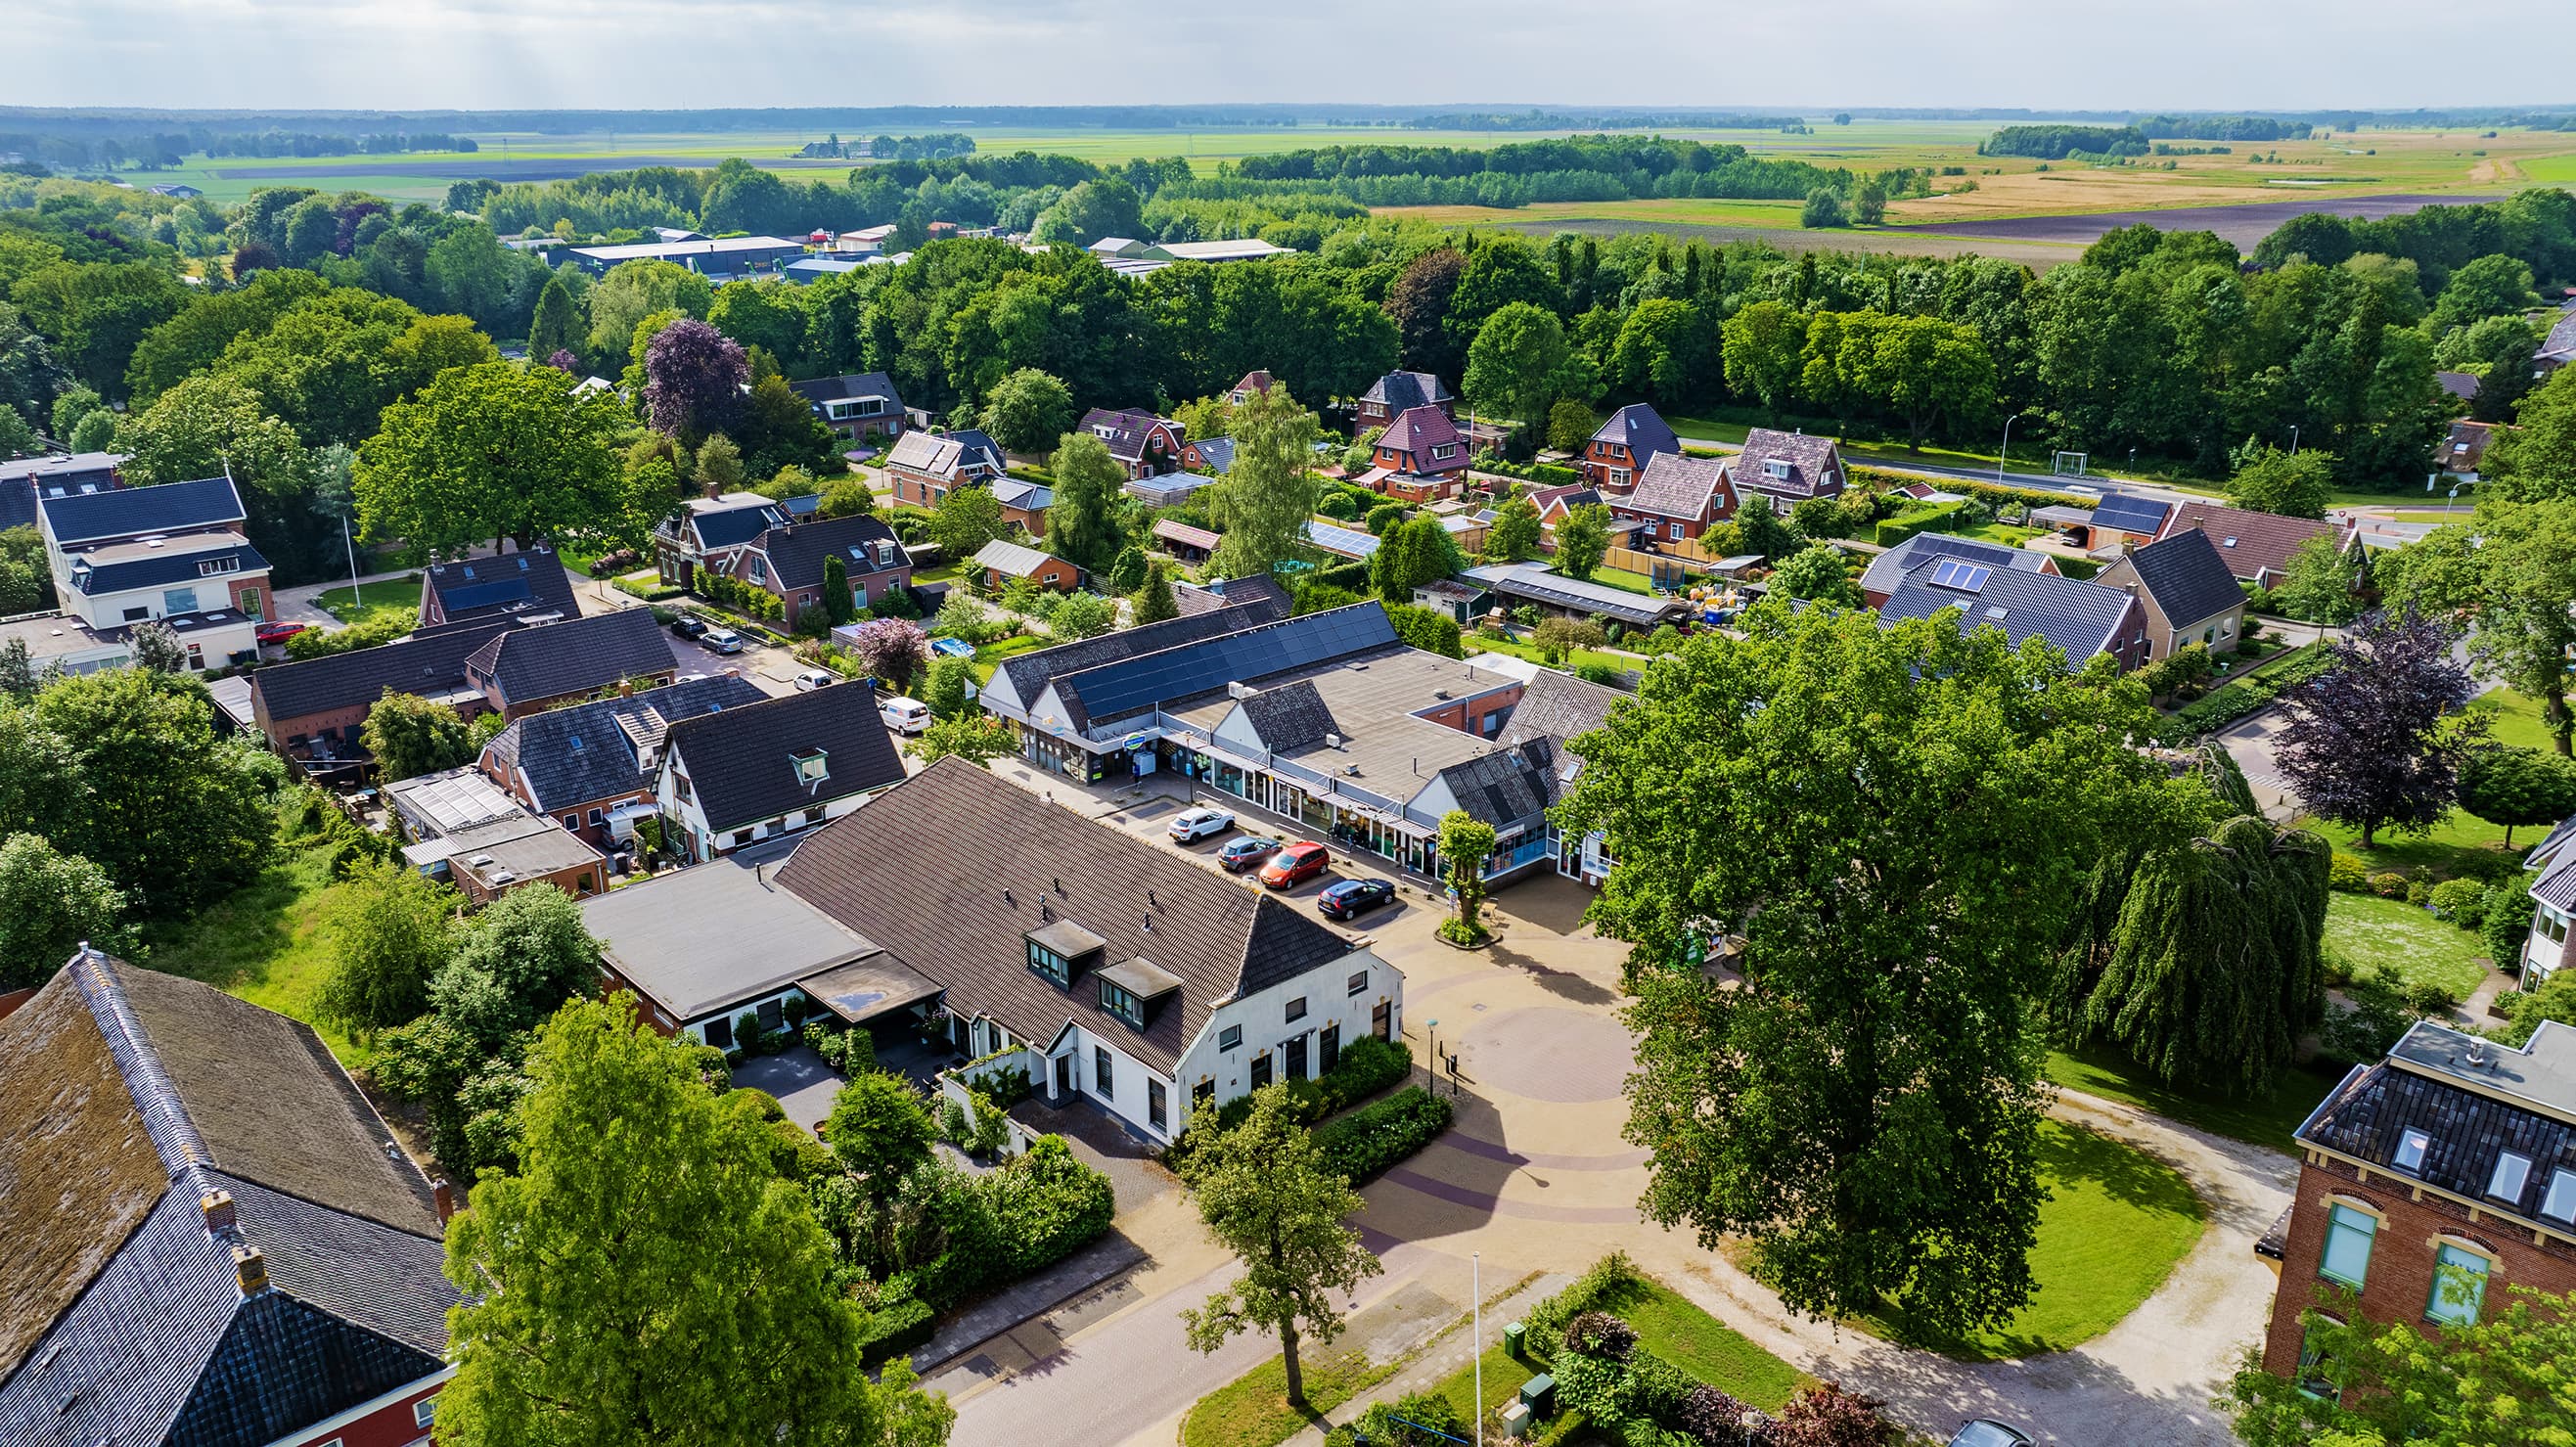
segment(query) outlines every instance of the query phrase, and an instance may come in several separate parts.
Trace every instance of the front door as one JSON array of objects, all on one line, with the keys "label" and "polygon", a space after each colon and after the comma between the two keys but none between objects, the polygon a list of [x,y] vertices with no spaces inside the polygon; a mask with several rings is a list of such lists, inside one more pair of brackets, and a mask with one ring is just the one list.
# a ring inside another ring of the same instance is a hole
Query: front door
[{"label": "front door", "polygon": [[1072,1059],[1070,1054],[1054,1057],[1054,1096],[1059,1098],[1074,1092],[1077,1088],[1073,1076]]},{"label": "front door", "polygon": [[1300,1035],[1285,1043],[1285,1071],[1289,1080],[1304,1080],[1307,1075],[1307,1036]]},{"label": "front door", "polygon": [[1329,1073],[1336,1067],[1340,1051],[1340,1027],[1337,1021],[1322,1028],[1319,1045],[1319,1069],[1321,1073]]},{"label": "front door", "polygon": [[1374,1008],[1372,1018],[1372,1033],[1382,1041],[1391,1041],[1391,1003],[1382,999]]}]

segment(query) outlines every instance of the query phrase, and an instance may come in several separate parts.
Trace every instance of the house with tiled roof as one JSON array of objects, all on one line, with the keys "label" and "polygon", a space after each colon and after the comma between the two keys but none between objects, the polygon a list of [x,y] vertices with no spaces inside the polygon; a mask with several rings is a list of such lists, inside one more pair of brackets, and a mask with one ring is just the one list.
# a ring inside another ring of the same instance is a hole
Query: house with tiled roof
[{"label": "house with tiled roof", "polygon": [[1006,475],[1004,453],[985,433],[969,429],[951,433],[926,430],[910,431],[894,443],[881,460],[898,502],[929,508],[959,487],[987,483]]},{"label": "house with tiled roof", "polygon": [[459,1296],[442,1274],[445,1191],[424,1177],[311,1028],[199,983],[84,951],[0,1024],[0,1302],[0,1441],[19,1447],[270,1447],[275,1443],[426,1443],[439,1390],[452,1374],[445,1318]]},{"label": "house with tiled roof", "polygon": [[1279,899],[1050,802],[963,759],[944,759],[806,841],[776,873],[776,884],[939,988],[955,1046],[973,1056],[1017,1050],[1037,1094],[1058,1105],[1081,1100],[1153,1142],[1171,1141],[1201,1105],[1222,1105],[1272,1083],[1316,1077],[1334,1066],[1343,1047],[1365,1036],[1402,1038],[1403,975],[1367,947]]},{"label": "house with tiled roof", "polygon": [[1709,526],[1733,516],[1739,503],[1723,459],[1689,457],[1675,450],[1649,453],[1643,470],[1626,489],[1605,490],[1601,498],[1614,517],[1636,524],[1635,535],[1642,540],[1678,541],[1698,538]]},{"label": "house with tiled roof", "polygon": [[2560,368],[2576,362],[2576,301],[2564,306],[2535,354],[2535,378],[2543,379]]},{"label": "house with tiled roof", "polygon": [[2055,560],[2044,552],[1947,534],[1917,533],[1882,551],[1868,562],[1859,581],[1865,604],[1872,609],[1883,607],[1898,581],[1920,561],[1926,558],[1954,558],[2011,570],[2058,574]]},{"label": "house with tiled roof", "polygon": [[76,454],[51,454],[0,460],[0,530],[36,525],[38,498],[95,493],[124,487],[119,469],[127,458],[124,454],[93,452]]},{"label": "house with tiled roof", "polygon": [[656,521],[653,537],[659,580],[666,585],[693,588],[698,567],[712,566],[721,573],[727,559],[771,529],[787,525],[790,515],[783,505],[760,494],[741,492],[689,498]]},{"label": "house with tiled roof", "polygon": [[1757,428],[1750,430],[1740,450],[1728,460],[1730,478],[1740,498],[1760,494],[1771,498],[1776,511],[1784,514],[1798,502],[1814,497],[1837,497],[1846,487],[1847,475],[1835,439]]},{"label": "house with tiled roof", "polygon": [[484,745],[475,767],[530,812],[554,819],[595,848],[613,849],[632,838],[634,820],[656,814],[656,783],[664,734],[672,720],[758,703],[770,696],[739,674],[723,674],[527,715],[509,725]]},{"label": "house with tiled roof", "polygon": [[1229,579],[1217,578],[1200,585],[1176,580],[1173,585],[1175,602],[1183,615],[1239,608],[1249,623],[1268,622],[1291,615],[1294,600],[1283,585],[1267,573]]},{"label": "house with tiled roof", "polygon": [[1422,407],[1434,407],[1455,422],[1457,398],[1437,376],[1428,372],[1395,371],[1378,378],[1357,401],[1354,413],[1354,437],[1374,427],[1385,427],[1406,411]]},{"label": "house with tiled roof", "polygon": [[1660,455],[1679,455],[1682,449],[1678,438],[1651,405],[1636,403],[1617,408],[1588,441],[1580,459],[1578,471],[1586,484],[1620,491],[1635,485],[1653,457]]},{"label": "house with tiled roof", "polygon": [[1275,383],[1273,376],[1266,370],[1257,369],[1246,374],[1227,393],[1229,405],[1243,405],[1256,395],[1265,395]]},{"label": "house with tiled roof", "polygon": [[2297,1129],[2298,1175],[2290,1206],[2253,1248],[2279,1275],[2261,1358],[2262,1368],[2330,1398],[2337,1388],[2321,1372],[2302,1314],[2316,1307],[2350,1323],[2403,1324],[2425,1334],[2491,1320],[2507,1308],[2517,1287],[2562,1295],[2576,1290],[2576,1027],[2546,1021],[2518,1049],[2429,1020],[2413,1024],[2380,1061],[2353,1067]]},{"label": "house with tiled roof", "polygon": [[467,681],[465,660],[501,632],[520,626],[508,618],[464,622],[368,648],[262,667],[249,675],[252,720],[274,750],[311,774],[350,776],[372,763],[360,735],[369,708],[389,691],[448,704],[467,716],[488,707],[480,688]]},{"label": "house with tiled roof", "polygon": [[1033,537],[1043,537],[1054,498],[1053,487],[1019,478],[1003,477],[989,484],[1005,523],[1018,528]]},{"label": "house with tiled roof", "polygon": [[865,800],[906,777],[903,762],[880,713],[872,684],[847,682],[824,688],[666,719],[656,779],[656,799],[666,845],[693,863],[781,835],[794,834],[858,809]]},{"label": "house with tiled roof", "polygon": [[2457,419],[2452,421],[2442,443],[2438,445],[2434,459],[2436,470],[2448,477],[2464,481],[2478,480],[2485,451],[2491,444],[2500,424]]},{"label": "house with tiled roof", "polygon": [[61,648],[37,649],[37,663],[58,662],[69,672],[116,666],[132,658],[127,636],[136,624],[157,620],[181,639],[190,669],[206,671],[257,659],[256,627],[274,616],[269,563],[244,535],[246,512],[232,479],[222,476],[143,488],[105,487],[84,491],[69,473],[54,473],[35,483],[36,520],[61,613],[69,625]]},{"label": "house with tiled roof", "polygon": [[581,616],[582,609],[571,578],[552,547],[541,544],[527,551],[499,556],[433,563],[424,569],[420,622],[429,626],[473,620],[507,617],[530,622]]},{"label": "house with tiled roof", "polygon": [[2576,846],[2576,818],[2560,823],[2526,856],[2524,867],[2531,877],[2526,890],[2534,905],[2534,916],[2518,962],[2520,989],[2533,991],[2570,962],[2569,936],[2571,924],[2576,924]]},{"label": "house with tiled roof", "polygon": [[465,681],[482,694],[484,707],[512,721],[563,702],[586,698],[623,685],[648,688],[676,678],[677,662],[648,608],[627,608],[589,617],[535,626],[509,628],[494,634],[464,659]]},{"label": "house with tiled roof", "polygon": [[882,602],[890,592],[910,585],[914,564],[907,548],[883,520],[869,514],[817,520],[793,520],[771,527],[741,547],[712,560],[708,567],[780,599],[780,617],[792,623],[804,607],[823,604],[828,559],[840,559],[854,607],[865,609]]},{"label": "house with tiled roof", "polygon": [[884,371],[812,379],[788,383],[791,389],[808,402],[815,416],[840,437],[853,441],[898,436],[906,430],[905,410],[893,381]]},{"label": "house with tiled roof", "polygon": [[[1626,692],[1543,667],[1530,678],[1498,741],[1506,748],[1543,747],[1547,753],[1545,773],[1551,806],[1560,801],[1578,778],[1584,763],[1570,741],[1604,727],[1613,708],[1631,697]],[[1550,819],[1549,831],[1556,872],[1598,888],[1615,863],[1606,851],[1604,831],[1594,831],[1571,839]]]},{"label": "house with tiled roof", "polygon": [[1372,454],[1373,468],[1359,481],[1378,492],[1413,504],[1455,496],[1462,488],[1469,464],[1468,448],[1449,414],[1436,407],[1426,405],[1407,409],[1388,423]]},{"label": "house with tiled roof", "polygon": [[1095,408],[1086,413],[1077,427],[1101,439],[1131,480],[1140,480],[1180,469],[1185,436],[1179,423],[1138,409],[1114,410]]},{"label": "house with tiled roof", "polygon": [[1922,556],[1896,581],[1878,613],[1883,626],[1958,609],[1962,633],[1983,627],[2000,628],[2016,650],[2029,638],[2040,637],[2060,651],[2071,668],[2081,668],[2095,655],[2109,654],[2125,672],[2148,661],[2145,606],[2126,590],[2035,571],[2026,571],[1952,557]]},{"label": "house with tiled roof", "polygon": [[2215,502],[2186,501],[2176,506],[2166,519],[2159,540],[2193,529],[2205,532],[2218,547],[2231,572],[2239,581],[2265,587],[2277,587],[2285,576],[2291,557],[2312,538],[2329,538],[2339,553],[2362,547],[2356,524],[2290,517],[2226,506]]},{"label": "house with tiled roof", "polygon": [[2247,598],[2215,541],[2204,531],[2193,528],[2125,553],[2096,575],[2095,584],[2130,591],[2145,608],[2149,659],[2169,657],[2178,649],[2198,642],[2215,653],[2233,652],[2241,631]]},{"label": "house with tiled roof", "polygon": [[1235,453],[1235,441],[1229,437],[1214,437],[1185,442],[1182,457],[1182,467],[1220,478],[1230,472]]},{"label": "house with tiled roof", "polygon": [[1017,579],[1028,579],[1061,592],[1070,592],[1080,586],[1081,570],[1068,560],[1038,549],[1000,539],[987,542],[967,563],[984,574],[984,587],[994,591]]},{"label": "house with tiled roof", "polygon": [[[1195,609],[1176,583],[1175,597],[1182,607],[1181,616],[1005,657],[976,695],[983,710],[1010,723],[1019,739],[1023,759],[1091,783],[1105,777],[1112,750],[1089,747],[1080,722],[1087,717],[1077,697],[1057,692],[1057,679],[1273,621],[1286,612],[1250,602]],[[1114,761],[1123,769],[1129,760],[1120,752]]]}]

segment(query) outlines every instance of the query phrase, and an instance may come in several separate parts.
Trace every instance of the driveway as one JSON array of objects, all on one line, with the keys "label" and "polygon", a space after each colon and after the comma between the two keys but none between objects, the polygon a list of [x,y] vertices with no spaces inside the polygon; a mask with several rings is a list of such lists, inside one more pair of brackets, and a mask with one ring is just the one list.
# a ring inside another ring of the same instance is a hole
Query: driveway
[{"label": "driveway", "polygon": [[810,1131],[827,1119],[846,1077],[834,1071],[810,1048],[800,1044],[783,1053],[749,1059],[732,1073],[734,1086],[761,1089],[779,1100],[789,1120]]}]

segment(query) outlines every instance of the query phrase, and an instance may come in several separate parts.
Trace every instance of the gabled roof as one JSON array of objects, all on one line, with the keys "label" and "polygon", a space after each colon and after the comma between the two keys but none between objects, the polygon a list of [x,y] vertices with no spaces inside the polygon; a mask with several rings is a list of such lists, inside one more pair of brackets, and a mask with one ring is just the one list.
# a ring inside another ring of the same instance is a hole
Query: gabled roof
[{"label": "gabled roof", "polygon": [[1235,440],[1229,437],[1204,438],[1187,445],[1195,451],[1205,466],[1220,476],[1230,472],[1235,450]]},{"label": "gabled roof", "polygon": [[1920,560],[1930,557],[1957,558],[2005,569],[2036,572],[2049,570],[2047,556],[2036,551],[1947,534],[1918,533],[1889,548],[1871,560],[1861,575],[1860,585],[1864,593],[1886,593],[1892,591],[1897,581]]},{"label": "gabled roof", "polygon": [[1077,728],[1128,717],[1168,702],[1223,687],[1226,683],[1302,667],[1336,657],[1394,645],[1398,640],[1382,606],[1374,600],[1198,638],[1155,652],[1104,663],[1077,672],[1059,673],[1053,681],[1054,693]]},{"label": "gabled roof", "polygon": [[[845,683],[671,721],[664,732],[666,759],[681,758],[710,830],[718,832],[750,825],[901,781],[906,771],[882,719],[872,685]],[[812,784],[799,777],[798,757],[822,753],[825,776]]]},{"label": "gabled roof", "polygon": [[965,445],[957,438],[915,428],[896,439],[884,456],[884,464],[938,477],[954,477],[965,457]]},{"label": "gabled roof", "polygon": [[[0,1025],[0,1184],[0,1349],[0,1441],[82,1447],[103,1442],[258,1447],[441,1369],[446,1311],[458,1297],[439,1272],[444,1249],[429,1187],[310,1028],[196,983],[92,955],[78,958]],[[256,1250],[267,1288],[244,1295],[234,1252]],[[233,1221],[207,1220],[199,1198],[217,1190],[232,1197]]]},{"label": "gabled roof", "polygon": [[76,454],[59,454],[0,460],[0,530],[37,524],[37,498],[85,491],[92,493],[122,487],[115,470],[126,459],[123,454],[95,452]]},{"label": "gabled roof", "polygon": [[755,495],[745,495],[692,504],[685,522],[701,551],[711,551],[748,544],[770,528],[783,525],[788,517],[775,501]]},{"label": "gabled roof", "polygon": [[2576,912],[2576,851],[2559,851],[2527,889],[2531,897],[2562,912]]},{"label": "gabled roof", "polygon": [[[1739,493],[1749,490],[1793,499],[1836,494],[1845,483],[1835,439],[1801,433],[1782,433],[1772,429],[1751,428],[1741,449],[1730,461],[1730,473]],[[1775,476],[1768,465],[1774,462],[1786,463],[1786,477]]]},{"label": "gabled roof", "polygon": [[1437,777],[1447,785],[1459,808],[1487,824],[1502,827],[1537,816],[1553,802],[1550,785],[1555,750],[1552,742],[1535,740],[1515,746],[1498,748],[1476,758],[1441,769]]},{"label": "gabled roof", "polygon": [[388,690],[428,697],[465,686],[465,660],[495,636],[519,626],[506,619],[475,620],[369,648],[308,660],[269,665],[251,673],[252,692],[267,720],[279,722],[371,703]]},{"label": "gabled roof", "polygon": [[1289,753],[1308,748],[1339,731],[1328,706],[1311,680],[1302,679],[1257,692],[1239,702],[1239,711],[1263,748],[1275,753]]},{"label": "gabled roof", "polygon": [[2242,606],[2245,596],[2225,558],[2206,532],[2196,529],[2176,534],[2128,553],[2126,561],[2172,627],[2183,629]]},{"label": "gabled roof", "polygon": [[1621,508],[1687,521],[1701,521],[1733,511],[1736,501],[1722,459],[1688,457],[1676,451],[1652,452],[1633,489],[1615,500]]},{"label": "gabled roof", "polygon": [[431,564],[424,572],[425,588],[435,597],[445,621],[538,613],[559,613],[577,618],[582,610],[571,578],[552,547],[540,545],[523,553]]},{"label": "gabled roof", "polygon": [[761,702],[769,695],[738,674],[680,681],[661,688],[529,715],[509,725],[486,746],[487,754],[524,779],[538,811],[551,812],[651,787],[652,773],[640,764],[639,750],[658,751],[670,721]]},{"label": "gabled roof", "polygon": [[2484,453],[2492,441],[2497,424],[2460,420],[2454,420],[2436,457],[2437,464],[2447,471],[2464,473],[2477,472],[2482,462]]},{"label": "gabled roof", "polygon": [[[839,555],[847,577],[858,580],[881,572],[895,572],[912,566],[909,552],[887,524],[872,514],[802,522],[770,530],[757,542],[780,591],[819,587],[823,583],[826,558]],[[885,545],[890,561],[879,564],[881,545]]]},{"label": "gabled roof", "polygon": [[2174,505],[2169,502],[2114,492],[2105,494],[2092,508],[2091,526],[2097,529],[2108,528],[2152,538],[2160,534]]},{"label": "gabled roof", "polygon": [[1168,518],[1156,520],[1150,529],[1153,536],[1183,546],[1211,552],[1221,544],[1221,535],[1209,530],[1192,526]]},{"label": "gabled roof", "polygon": [[228,477],[218,477],[139,488],[124,488],[38,499],[47,531],[58,545],[65,546],[220,526],[242,522],[247,517],[236,488]]},{"label": "gabled roof", "polygon": [[1523,495],[1533,504],[1543,522],[1551,516],[1576,506],[1601,503],[1602,499],[1598,491],[1589,484],[1576,483],[1529,490]]},{"label": "gabled roof", "polygon": [[[1289,905],[1107,825],[1095,823],[962,759],[945,759],[806,840],[777,874],[778,883],[945,987],[954,1007],[989,1013],[1019,1038],[1044,1041],[1076,1019],[1157,1071],[1169,1074],[1218,1004],[1335,966],[1359,946]],[[1136,1031],[1100,1010],[1094,982],[1079,974],[1061,990],[1028,968],[1027,935],[1068,919],[1104,941],[1099,966],[1142,958],[1181,981]]]},{"label": "gabled roof", "polygon": [[649,609],[629,608],[584,618],[503,631],[491,637],[465,661],[468,672],[499,690],[504,707],[604,688],[626,679],[666,675],[677,671],[674,658]]},{"label": "gabled roof", "polygon": [[1531,678],[1503,728],[1498,742],[1509,747],[1537,740],[1552,740],[1561,750],[1566,741],[1603,727],[1613,706],[1630,697],[1618,689],[1593,683],[1553,669],[1541,669]]},{"label": "gabled roof", "polygon": [[2259,582],[2284,573],[2290,558],[2310,537],[2325,536],[2336,538],[2339,547],[2351,544],[2355,530],[2320,520],[2294,518],[2197,501],[2179,504],[2165,522],[2163,538],[2196,529],[2205,532],[2218,547],[2233,574],[2242,581]]},{"label": "gabled roof", "polygon": [[1056,559],[1041,550],[995,538],[987,542],[971,559],[974,566],[993,570],[1012,577],[1029,577]]},{"label": "gabled roof", "polygon": [[1095,408],[1086,413],[1079,424],[1080,429],[1101,437],[1114,457],[1124,462],[1137,463],[1146,459],[1148,439],[1158,430],[1166,434],[1176,448],[1182,431],[1176,424],[1149,412],[1133,409],[1116,410]]},{"label": "gabled roof", "polygon": [[2536,361],[2562,365],[2576,361],[2576,305],[2571,305],[2563,310],[2536,354]]},{"label": "gabled roof", "polygon": [[1256,606],[1230,606],[1193,613],[1184,605],[1182,616],[1006,657],[995,677],[1024,708],[1035,702],[1055,679],[1220,634],[1236,631],[1270,619],[1256,616]]},{"label": "gabled roof", "polygon": [[2454,371],[2436,371],[2435,381],[2445,394],[2464,402],[2473,400],[2481,380],[2476,374]]},{"label": "gabled roof", "polygon": [[[1377,446],[1407,454],[1418,469],[1435,461],[1431,450],[1438,446],[1459,444],[1461,438],[1455,423],[1440,409],[1428,405],[1409,408],[1394,416]],[[1463,467],[1464,457],[1455,459]]]},{"label": "gabled roof", "polygon": [[948,435],[963,448],[964,461],[970,464],[981,462],[997,473],[1002,472],[1007,466],[1006,457],[999,444],[983,431],[976,429],[958,429]]},{"label": "gabled roof", "polygon": [[1271,373],[1263,369],[1256,369],[1245,374],[1229,391],[1229,395],[1251,393],[1265,394],[1276,382]]},{"label": "gabled roof", "polygon": [[1053,489],[1020,479],[1006,477],[992,481],[990,488],[995,498],[1004,508],[1026,512],[1044,512],[1050,508],[1054,499]]},{"label": "gabled roof", "polygon": [[72,555],[71,576],[74,589],[93,597],[139,589],[205,582],[220,590],[228,577],[268,572],[271,564],[240,535],[228,532],[181,537],[158,543],[110,544]]},{"label": "gabled roof", "polygon": [[1431,406],[1454,401],[1454,396],[1435,374],[1423,372],[1395,371],[1378,378],[1363,395],[1361,401],[1383,405],[1391,415],[1422,406]]},{"label": "gabled roof", "polygon": [[2559,822],[2541,841],[2527,852],[2523,865],[2525,870],[2545,870],[2555,863],[2560,853],[2572,841],[2576,841],[2576,816]]},{"label": "gabled roof", "polygon": [[1639,402],[1615,410],[1591,438],[1592,442],[1627,447],[1632,459],[1653,454],[1679,454],[1681,449],[1678,437],[1651,406]]},{"label": "gabled roof", "polygon": [[1929,556],[1918,559],[1896,583],[1879,615],[1883,625],[1910,618],[1928,618],[1948,606],[1962,609],[1961,632],[1988,625],[2002,627],[2014,648],[2033,635],[2042,636],[2066,655],[2071,667],[2080,667],[2094,655],[2108,650],[2138,604],[2122,590],[2051,574],[1980,565],[1961,560]]},{"label": "gabled roof", "polygon": [[887,373],[880,371],[820,378],[788,383],[791,389],[811,403],[815,403],[873,397],[881,398],[892,404],[891,410],[899,412],[902,407],[896,387]]}]

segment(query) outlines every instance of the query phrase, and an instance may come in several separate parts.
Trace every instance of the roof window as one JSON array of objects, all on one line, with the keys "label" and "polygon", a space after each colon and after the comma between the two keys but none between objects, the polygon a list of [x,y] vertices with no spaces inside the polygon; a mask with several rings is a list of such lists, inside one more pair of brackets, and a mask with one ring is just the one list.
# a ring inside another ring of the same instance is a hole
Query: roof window
[{"label": "roof window", "polygon": [[2508,1202],[2518,1202],[2527,1184],[2532,1162],[2527,1156],[2508,1151],[2500,1153],[2488,1189],[2487,1195]]},{"label": "roof window", "polygon": [[2554,1171],[2540,1210],[2543,1216],[2564,1222],[2576,1222],[2576,1171],[2563,1168]]},{"label": "roof window", "polygon": [[2392,1162],[2394,1168],[2412,1173],[2420,1171],[2429,1147],[2429,1136],[2424,1130],[2411,1128],[2404,1131]]},{"label": "roof window", "polygon": [[826,751],[817,749],[809,752],[791,755],[794,765],[798,782],[810,786],[819,784],[828,778],[827,757]]}]

